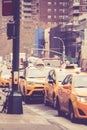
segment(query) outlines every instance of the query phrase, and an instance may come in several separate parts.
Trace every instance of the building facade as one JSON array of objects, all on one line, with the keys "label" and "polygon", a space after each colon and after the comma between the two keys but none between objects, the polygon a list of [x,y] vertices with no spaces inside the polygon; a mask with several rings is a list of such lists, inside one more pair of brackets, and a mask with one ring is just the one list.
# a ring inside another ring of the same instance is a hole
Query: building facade
[{"label": "building facade", "polygon": [[73,23],[74,24],[78,24],[79,20],[79,17],[82,17],[82,15],[87,13],[87,0],[69,0],[69,6],[68,10],[69,22]]},{"label": "building facade", "polygon": [[[79,19],[83,17],[83,15],[87,13],[87,0],[20,0],[20,44],[20,49],[22,52],[28,50],[26,51],[30,54],[31,53],[31,49],[34,45],[34,39],[35,29],[40,28],[45,28],[43,29],[51,28],[62,25],[65,26],[65,25],[70,23],[74,24],[78,24],[79,23]],[[0,10],[1,8],[0,15],[0,34],[2,37],[2,33],[5,37],[4,39],[6,39],[7,23],[8,21],[12,19],[12,17],[8,16],[2,16],[2,1],[0,1]],[[4,41],[3,39],[1,42]]]},{"label": "building facade", "polygon": [[39,10],[40,10],[39,13],[39,18],[41,22],[47,25],[47,28],[49,26],[50,27],[55,26],[60,24],[64,24],[67,23],[68,19],[68,9],[67,11],[68,5],[68,0],[46,0],[42,1],[44,0],[39,0],[39,5],[40,3]]},{"label": "building facade", "polygon": [[[50,45],[51,47],[55,46],[56,43],[58,48],[60,47],[57,45],[60,45],[60,40],[56,39],[56,42],[53,37],[56,36],[56,37],[60,37],[64,42],[66,50],[66,55],[69,56],[68,58],[72,57],[74,59],[72,60],[71,58],[71,60],[76,62],[76,59],[78,59],[79,52],[81,48],[82,40],[84,40],[86,33],[85,28],[87,28],[87,18],[86,20],[87,14],[86,16],[87,10],[87,0],[69,0],[68,2],[69,5],[67,9],[68,9],[68,22],[65,24],[59,24],[61,25],[60,30],[59,28],[58,30],[59,26],[55,28],[51,29],[51,34],[50,32],[51,36],[50,35],[51,42],[50,40],[51,45]],[[57,51],[59,50],[56,47]],[[59,52],[61,52],[60,49]],[[53,44],[54,42],[54,46]]]},{"label": "building facade", "polygon": [[12,40],[8,40],[7,35],[7,23],[10,22],[8,21],[13,19],[12,16],[3,16],[2,13],[2,0],[0,0],[0,56],[3,56],[5,58],[6,55],[6,58],[10,51],[11,53],[12,51]]}]

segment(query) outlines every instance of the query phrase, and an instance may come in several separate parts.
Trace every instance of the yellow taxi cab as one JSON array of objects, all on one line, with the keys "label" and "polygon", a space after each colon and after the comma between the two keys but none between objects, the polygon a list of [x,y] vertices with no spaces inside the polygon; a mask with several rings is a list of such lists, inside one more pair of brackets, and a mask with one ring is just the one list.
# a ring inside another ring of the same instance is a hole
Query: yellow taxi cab
[{"label": "yellow taxi cab", "polygon": [[65,70],[66,69],[55,68],[51,68],[49,71],[46,81],[45,86],[44,102],[45,105],[49,105],[50,104],[52,106],[54,106],[52,107],[56,109],[57,106],[56,101],[56,94],[58,87],[61,83],[67,74],[67,73],[71,73]]},{"label": "yellow taxi cab", "polygon": [[68,64],[67,66],[67,64],[63,67],[66,71],[71,72],[75,72],[75,69],[77,72],[77,68],[79,71],[80,69],[77,64]]},{"label": "yellow taxi cab", "polygon": [[26,72],[25,79],[21,78],[20,80],[20,84],[21,88],[20,86],[23,96],[24,94],[24,99],[25,103],[28,103],[32,101],[39,100],[43,100],[44,96],[44,85],[45,81],[48,71],[50,68],[51,67],[46,67],[41,65],[40,63],[38,67],[38,65],[36,66],[27,67],[26,70]]},{"label": "yellow taxi cab", "polygon": [[4,88],[5,87],[6,88],[7,87],[8,89],[9,85],[9,80],[11,76],[11,70],[10,69],[6,69],[0,72],[0,87]]},{"label": "yellow taxi cab", "polygon": [[64,116],[66,114],[68,115],[70,120],[73,122],[75,122],[77,118],[78,119],[87,119],[87,73],[81,72],[74,72],[76,73],[69,74],[67,75],[61,84],[58,88],[56,97],[57,107],[58,115],[60,116]]}]

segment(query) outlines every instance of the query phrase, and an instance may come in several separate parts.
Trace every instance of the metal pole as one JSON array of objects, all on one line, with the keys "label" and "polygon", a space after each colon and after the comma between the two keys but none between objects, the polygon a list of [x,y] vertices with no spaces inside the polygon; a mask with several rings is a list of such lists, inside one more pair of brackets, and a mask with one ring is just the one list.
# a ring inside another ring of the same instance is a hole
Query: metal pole
[{"label": "metal pole", "polygon": [[12,71],[13,69],[12,73],[13,71],[12,76],[12,90],[14,91],[18,90],[18,82],[15,84],[14,82],[16,77],[18,80],[18,76],[19,62],[19,32],[20,28],[19,13],[19,6],[20,2],[19,1],[21,0],[13,0],[13,15],[15,27],[15,33],[14,31],[15,35],[14,33],[13,44],[13,61],[12,68],[13,66]]},{"label": "metal pole", "polygon": [[56,36],[52,38],[60,40],[63,46],[63,61],[65,61],[65,45],[63,40],[59,37],[56,37]]},{"label": "metal pole", "polygon": [[19,32],[20,28],[20,19],[19,14],[20,16],[19,12],[20,8],[20,0],[15,0],[11,1],[13,2],[13,16],[15,27],[13,41],[13,55],[12,70],[12,92],[10,94],[8,100],[9,98],[8,103],[8,109],[7,113],[14,114],[21,114],[23,113],[22,104],[22,96],[20,92],[18,91],[18,87],[19,81],[18,83],[19,79],[19,46],[20,48],[19,43],[19,38],[20,30]]}]

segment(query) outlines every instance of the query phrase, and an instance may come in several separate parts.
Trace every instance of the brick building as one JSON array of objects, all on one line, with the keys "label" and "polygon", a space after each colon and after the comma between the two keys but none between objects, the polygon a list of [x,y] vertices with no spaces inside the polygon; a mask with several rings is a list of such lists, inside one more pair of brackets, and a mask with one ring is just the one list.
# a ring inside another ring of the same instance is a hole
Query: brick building
[{"label": "brick building", "polygon": [[[34,39],[34,33],[36,28],[40,27],[45,29],[46,28],[51,27],[49,28],[54,27],[60,25],[65,25],[69,23],[79,24],[78,23],[80,16],[82,17],[82,15],[87,13],[87,0],[20,0],[21,4],[20,5],[20,20],[21,24],[20,33],[21,51],[25,51],[29,53],[30,53],[31,48],[33,47]],[[4,39],[6,39],[6,27],[8,21],[12,19],[11,18],[9,15],[8,17],[2,16],[2,0],[0,2],[0,35],[2,38],[2,33],[5,37]],[[29,48],[29,51],[28,49],[26,50],[25,48]],[[6,51],[6,53],[9,53],[9,50],[8,52]],[[5,42],[9,42],[7,41],[5,40]],[[3,41],[4,43],[4,40]]]}]

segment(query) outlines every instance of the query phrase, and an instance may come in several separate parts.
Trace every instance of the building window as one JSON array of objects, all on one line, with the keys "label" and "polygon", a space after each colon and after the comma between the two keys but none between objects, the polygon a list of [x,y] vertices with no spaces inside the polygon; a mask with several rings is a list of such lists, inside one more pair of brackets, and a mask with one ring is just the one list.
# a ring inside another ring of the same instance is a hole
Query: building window
[{"label": "building window", "polygon": [[31,5],[22,5],[26,8],[31,8]]},{"label": "building window", "polygon": [[57,12],[57,9],[54,9],[54,12]]},{"label": "building window", "polygon": [[62,12],[63,9],[62,10],[60,7],[59,12]]},{"label": "building window", "polygon": [[48,22],[49,25],[51,25],[51,22]]},{"label": "building window", "polygon": [[56,1],[55,3],[54,1],[54,5],[57,5]]},{"label": "building window", "polygon": [[31,18],[31,16],[24,16],[24,18]]},{"label": "building window", "polygon": [[83,4],[87,4],[87,0],[83,0]]},{"label": "building window", "polygon": [[60,22],[59,20],[59,25],[62,25],[63,23],[64,22]]},{"label": "building window", "polygon": [[24,0],[24,2],[31,2],[33,0]]},{"label": "building window", "polygon": [[63,7],[65,7],[65,9],[68,5],[68,3],[67,2],[63,2]]},{"label": "building window", "polygon": [[39,13],[39,9],[38,8],[36,12]]},{"label": "building window", "polygon": [[74,2],[80,2],[80,0],[74,0]]},{"label": "building window", "polygon": [[36,3],[36,6],[39,7],[39,3]]},{"label": "building window", "polygon": [[87,11],[87,6],[83,6],[82,9],[82,11]]},{"label": "building window", "polygon": [[57,25],[57,22],[52,23],[56,25]]},{"label": "building window", "polygon": [[51,5],[53,3],[49,2],[48,1],[48,5]]},{"label": "building window", "polygon": [[48,19],[51,19],[51,15],[48,15]]},{"label": "building window", "polygon": [[60,20],[63,16],[61,15],[59,15]]},{"label": "building window", "polygon": [[57,17],[55,14],[54,16],[55,20]]},{"label": "building window", "polygon": [[52,9],[48,8],[48,12],[51,12],[51,10]]},{"label": "building window", "polygon": [[62,5],[64,3],[60,2],[59,1],[59,5]]},{"label": "building window", "polygon": [[25,13],[32,13],[32,11],[30,11],[26,10],[26,11],[23,12]]}]

